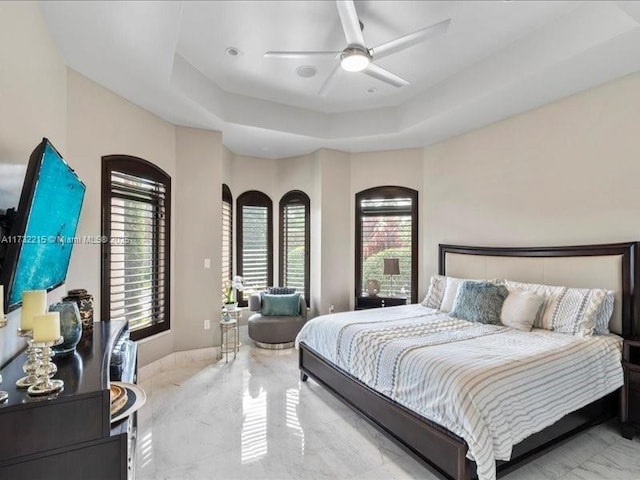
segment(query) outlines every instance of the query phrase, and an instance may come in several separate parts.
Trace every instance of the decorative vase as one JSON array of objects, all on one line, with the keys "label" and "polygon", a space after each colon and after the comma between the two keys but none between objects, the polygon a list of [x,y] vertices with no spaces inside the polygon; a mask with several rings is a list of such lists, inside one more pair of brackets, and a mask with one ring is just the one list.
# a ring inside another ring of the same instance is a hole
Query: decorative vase
[{"label": "decorative vase", "polygon": [[59,345],[52,347],[56,356],[65,356],[73,353],[82,335],[82,323],[79,310],[75,301],[63,301],[49,306],[49,311],[56,311],[60,313],[60,333],[63,338],[63,342]]},{"label": "decorative vase", "polygon": [[92,332],[93,327],[94,300],[92,295],[88,293],[86,289],[76,289],[68,291],[67,296],[62,299],[62,301],[72,301],[76,303],[78,307],[82,323],[82,328],[83,332]]},{"label": "decorative vase", "polygon": [[229,312],[232,312],[236,310],[238,305],[236,301],[235,303],[225,303],[224,306],[225,310]]}]

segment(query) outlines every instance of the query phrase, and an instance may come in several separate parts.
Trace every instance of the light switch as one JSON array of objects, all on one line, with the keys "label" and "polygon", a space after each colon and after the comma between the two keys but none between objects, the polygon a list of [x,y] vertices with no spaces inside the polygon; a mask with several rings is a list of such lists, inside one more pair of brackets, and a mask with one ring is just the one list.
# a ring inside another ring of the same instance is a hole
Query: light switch
[{"label": "light switch", "polygon": [[204,268],[206,269],[210,269],[211,267],[211,259],[209,258],[205,258],[204,261]]}]

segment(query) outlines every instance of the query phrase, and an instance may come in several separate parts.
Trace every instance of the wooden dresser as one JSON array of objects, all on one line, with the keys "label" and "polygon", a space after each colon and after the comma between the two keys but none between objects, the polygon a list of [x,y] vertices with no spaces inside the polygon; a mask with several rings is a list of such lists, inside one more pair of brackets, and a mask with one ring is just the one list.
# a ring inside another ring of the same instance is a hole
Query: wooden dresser
[{"label": "wooden dresser", "polygon": [[[0,389],[9,392],[8,401],[0,405],[0,478],[5,479],[55,480],[60,479],[124,480],[128,478],[129,463],[134,450],[132,429],[136,418],[131,416],[113,427],[110,423],[109,372],[109,362],[114,343],[125,327],[125,322],[100,322],[94,324],[93,340],[89,342],[81,341],[74,355],[54,360],[58,367],[58,373],[53,377],[64,380],[64,390],[53,397],[32,398],[25,391],[15,388],[15,381],[24,375],[21,368],[26,358],[24,352],[12,361],[1,371],[3,379]],[[124,381],[135,381],[135,356],[132,367],[123,377]]]}]

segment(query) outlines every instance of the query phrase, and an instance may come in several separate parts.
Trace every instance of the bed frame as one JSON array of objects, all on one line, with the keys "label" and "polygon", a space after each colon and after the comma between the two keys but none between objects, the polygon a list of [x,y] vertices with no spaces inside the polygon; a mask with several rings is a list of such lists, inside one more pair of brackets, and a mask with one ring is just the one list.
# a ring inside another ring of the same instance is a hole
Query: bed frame
[{"label": "bed frame", "polygon": [[[325,387],[404,447],[443,479],[470,480],[476,477],[476,463],[466,458],[468,447],[464,440],[445,428],[419,415],[375,391],[321,356],[302,342],[299,347],[299,364],[301,380],[306,381],[309,376]],[[639,242],[614,244],[562,247],[516,248],[478,247],[447,245],[439,245],[439,274],[446,275],[446,254],[456,254],[492,257],[596,257],[616,256],[621,258],[622,265],[621,312],[621,335],[627,339],[640,332],[638,320],[638,295],[636,283],[640,273],[637,258]],[[567,415],[554,424],[531,436],[514,446],[511,460],[507,462],[497,461],[498,476],[503,475],[541,454],[547,449],[592,426],[612,418],[619,413],[619,391],[613,393]]]}]

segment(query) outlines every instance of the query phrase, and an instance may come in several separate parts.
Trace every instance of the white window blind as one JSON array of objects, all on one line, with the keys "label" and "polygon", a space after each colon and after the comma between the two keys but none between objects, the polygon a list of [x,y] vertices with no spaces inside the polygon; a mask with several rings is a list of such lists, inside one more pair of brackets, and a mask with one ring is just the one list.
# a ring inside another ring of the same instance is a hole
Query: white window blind
[{"label": "white window blind", "polygon": [[[362,264],[360,284],[362,288],[361,295],[366,294],[366,282],[370,279],[378,280],[381,285],[379,296],[406,295],[409,300],[412,294],[412,198],[374,198],[360,200],[361,218],[361,252]],[[400,275],[384,275],[384,258],[398,258]]]},{"label": "white window blind", "polygon": [[306,232],[308,228],[306,207],[302,202],[294,200],[284,206],[282,213],[283,228],[281,242],[283,242],[282,249],[282,277],[281,282],[283,286],[296,288],[296,290],[306,296],[307,286],[307,267],[306,262],[308,245],[306,240],[307,236]]},{"label": "white window blind", "polygon": [[268,208],[263,206],[258,206],[242,205],[242,262],[241,269],[244,287],[243,298],[248,299],[250,295],[264,289],[268,286],[269,278],[268,272],[270,263],[269,259],[268,224],[269,219]]},{"label": "white window blind", "polygon": [[226,282],[230,282],[232,278],[232,204],[223,198],[222,207],[222,281],[221,285],[225,285]]},{"label": "white window blind", "polygon": [[110,320],[121,319],[128,321],[131,332],[165,322],[167,315],[165,308],[168,296],[166,262],[168,253],[166,247],[167,231],[166,214],[166,186],[160,182],[112,170],[111,176],[109,232],[110,246],[107,264],[109,271],[109,300]]}]

